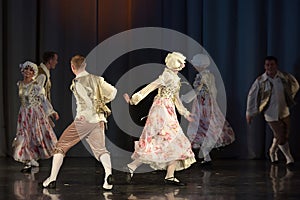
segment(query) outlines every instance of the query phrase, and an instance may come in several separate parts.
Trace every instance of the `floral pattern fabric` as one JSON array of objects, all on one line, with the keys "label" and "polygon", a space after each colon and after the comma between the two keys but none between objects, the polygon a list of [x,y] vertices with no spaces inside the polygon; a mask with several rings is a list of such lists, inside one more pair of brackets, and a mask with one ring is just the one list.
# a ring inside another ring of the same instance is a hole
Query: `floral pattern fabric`
[{"label": "floral pattern fabric", "polygon": [[18,116],[17,125],[17,131],[16,136],[13,142],[13,158],[17,161],[25,163],[31,160],[45,159],[51,157],[56,144],[57,140],[56,136],[48,120],[48,115],[52,114],[54,111],[51,105],[42,92],[42,88],[34,81],[28,84],[24,84],[23,82],[18,82],[19,90],[19,94],[21,105]]},{"label": "floral pattern fabric", "polygon": [[[231,143],[235,140],[234,132],[232,128],[225,118],[218,105],[216,99],[216,89],[214,81],[214,75],[207,70],[198,73],[196,77],[193,85],[197,92],[197,97],[193,100],[192,111],[195,117],[195,121],[190,123],[188,127],[187,134],[193,146],[199,147],[207,153],[214,148],[215,148],[227,145]],[[199,153],[199,157],[206,156]]]},{"label": "floral pattern fabric", "polygon": [[[191,148],[191,144],[181,128],[177,119],[175,108],[175,104],[180,86],[180,79],[176,74],[166,69],[165,71],[159,78],[159,79],[153,82],[156,86],[149,90],[151,84],[146,86],[148,94],[155,89],[159,88],[158,94],[155,98],[151,108],[150,109],[145,126],[139,140],[135,142],[135,151],[132,156],[133,159],[137,159],[142,162],[150,165],[154,169],[166,169],[169,163],[173,161],[181,161],[177,163],[176,170],[180,170],[188,168],[191,164],[195,162],[194,154]],[[143,99],[146,95],[142,92],[138,92],[139,100]],[[177,110],[181,110],[183,115],[187,111],[182,107]],[[182,105],[177,103],[178,107]]]}]

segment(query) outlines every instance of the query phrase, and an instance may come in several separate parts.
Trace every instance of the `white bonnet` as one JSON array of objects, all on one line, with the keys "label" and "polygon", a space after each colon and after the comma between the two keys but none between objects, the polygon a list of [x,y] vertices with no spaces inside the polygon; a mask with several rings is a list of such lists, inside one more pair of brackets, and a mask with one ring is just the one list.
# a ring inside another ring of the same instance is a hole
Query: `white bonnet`
[{"label": "white bonnet", "polygon": [[165,61],[167,68],[174,70],[181,70],[182,68],[181,63],[185,63],[185,61],[186,57],[182,54],[178,52],[171,52],[173,53],[168,53],[168,54],[165,59]]},{"label": "white bonnet", "polygon": [[191,61],[192,65],[199,67],[206,66],[208,66],[210,63],[210,59],[207,55],[203,54],[197,54],[194,56],[193,57]]},{"label": "white bonnet", "polygon": [[32,62],[28,61],[24,62],[24,63],[19,65],[19,67],[20,67],[22,72],[23,72],[24,68],[28,66],[29,66],[33,69],[34,73],[34,79],[38,74],[38,68],[36,64]]}]

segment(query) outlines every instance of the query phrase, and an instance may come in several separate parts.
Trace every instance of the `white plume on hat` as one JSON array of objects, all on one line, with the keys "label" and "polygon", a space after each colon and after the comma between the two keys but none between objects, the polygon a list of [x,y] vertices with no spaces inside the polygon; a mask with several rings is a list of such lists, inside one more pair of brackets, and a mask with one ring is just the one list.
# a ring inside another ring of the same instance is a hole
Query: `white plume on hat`
[{"label": "white plume on hat", "polygon": [[19,65],[19,68],[20,66],[22,73],[24,69],[24,68],[28,66],[32,68],[34,72],[34,77],[32,78],[35,78],[38,74],[38,68],[36,64],[32,62],[28,61],[24,62],[24,63]]},{"label": "white plume on hat", "polygon": [[211,65],[210,64],[210,58],[205,54],[196,54],[191,61],[192,65],[200,67],[205,66]]},{"label": "white plume on hat", "polygon": [[168,53],[167,57],[166,55],[165,61],[167,68],[174,70],[181,70],[182,68],[182,67],[181,63],[185,63],[185,61],[186,57],[182,54],[178,52],[171,52],[173,53]]}]

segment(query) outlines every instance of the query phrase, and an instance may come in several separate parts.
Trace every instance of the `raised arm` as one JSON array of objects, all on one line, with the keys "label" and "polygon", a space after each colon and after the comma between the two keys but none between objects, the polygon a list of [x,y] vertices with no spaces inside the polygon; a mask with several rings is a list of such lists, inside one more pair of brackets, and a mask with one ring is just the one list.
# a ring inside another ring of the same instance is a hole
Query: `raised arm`
[{"label": "raised arm", "polygon": [[[161,85],[161,83],[160,79],[156,79],[156,80],[152,82],[145,87],[141,90],[132,95],[131,100],[130,98],[129,102],[131,105],[136,105],[149,94],[156,89]],[[126,101],[125,95],[126,97],[126,93],[124,96],[124,97]]]}]

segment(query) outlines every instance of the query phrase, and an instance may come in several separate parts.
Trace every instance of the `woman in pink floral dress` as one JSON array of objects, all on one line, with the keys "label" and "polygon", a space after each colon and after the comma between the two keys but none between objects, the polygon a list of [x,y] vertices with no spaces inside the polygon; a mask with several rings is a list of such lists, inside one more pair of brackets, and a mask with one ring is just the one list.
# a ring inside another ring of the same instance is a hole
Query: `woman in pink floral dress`
[{"label": "woman in pink floral dress", "polygon": [[125,100],[132,105],[136,105],[151,92],[158,88],[158,93],[154,99],[152,106],[149,112],[147,120],[139,141],[135,142],[135,150],[132,156],[133,161],[127,165],[132,178],[134,170],[143,163],[148,164],[155,170],[167,170],[165,181],[168,184],[185,185],[174,176],[174,172],[188,168],[191,164],[195,162],[194,153],[192,152],[191,145],[188,139],[184,134],[180,126],[176,115],[175,106],[181,115],[182,115],[189,121],[193,120],[188,110],[183,105],[179,97],[180,83],[180,79],[177,74],[185,65],[185,57],[181,53],[175,52],[168,54],[165,60],[167,68],[164,71],[157,79],[135,94],[130,98],[128,94],[124,94]]},{"label": "woman in pink floral dress", "polygon": [[207,68],[210,64],[210,60],[208,56],[204,54],[198,54],[193,57],[191,62],[193,65],[199,72],[196,76],[193,85],[195,90],[194,95],[195,96],[187,94],[182,96],[182,100],[187,103],[193,100],[192,111],[195,121],[189,123],[187,134],[190,140],[192,145],[194,149],[200,148],[198,157],[205,159],[200,163],[207,164],[211,162],[211,158],[209,152],[214,148],[221,147],[227,145],[231,143],[235,140],[235,136],[233,130],[229,124],[226,120],[217,103],[216,98],[217,92],[215,84],[215,80],[214,76]]},{"label": "woman in pink floral dress", "polygon": [[23,76],[23,80],[18,82],[19,94],[21,106],[19,111],[17,123],[17,131],[16,136],[13,142],[13,158],[17,161],[24,163],[25,165],[21,172],[30,172],[32,166],[37,167],[39,166],[38,159],[45,159],[51,157],[57,140],[56,136],[48,120],[48,116],[53,115],[56,113],[47,99],[46,99],[41,86],[34,79],[38,72],[38,67],[33,63],[28,61],[21,65],[20,66]]}]

